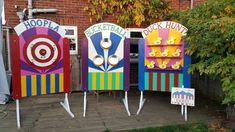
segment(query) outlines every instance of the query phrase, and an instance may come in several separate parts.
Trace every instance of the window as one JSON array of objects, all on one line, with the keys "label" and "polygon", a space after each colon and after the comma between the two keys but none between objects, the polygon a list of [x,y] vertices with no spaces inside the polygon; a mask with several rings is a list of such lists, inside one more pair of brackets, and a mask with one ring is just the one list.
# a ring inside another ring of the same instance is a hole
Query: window
[{"label": "window", "polygon": [[130,38],[130,54],[131,58],[137,58],[138,56],[138,43],[139,39],[143,38],[142,34],[142,30],[144,29],[140,28],[128,28],[126,29],[127,33],[127,38]]},{"label": "window", "polygon": [[67,38],[70,40],[70,55],[73,55],[78,54],[78,41],[77,30],[77,26],[62,26],[65,30],[66,31],[65,36]]}]

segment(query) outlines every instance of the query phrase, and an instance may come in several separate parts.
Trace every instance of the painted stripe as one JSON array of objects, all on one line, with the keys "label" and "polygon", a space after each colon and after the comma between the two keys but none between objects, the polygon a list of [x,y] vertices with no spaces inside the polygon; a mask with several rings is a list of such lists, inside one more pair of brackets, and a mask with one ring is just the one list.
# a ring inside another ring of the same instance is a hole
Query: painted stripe
[{"label": "painted stripe", "polygon": [[145,74],[144,69],[145,71],[144,60],[144,51],[145,53],[144,49],[144,45],[145,39],[140,39],[138,45],[138,55],[139,53],[138,58],[138,62],[139,60],[138,65],[138,79],[139,89],[140,91],[144,91],[145,89],[145,80],[146,82],[145,78]]},{"label": "painted stripe", "polygon": [[42,85],[41,90],[41,94],[46,94],[46,75],[44,74],[42,75],[41,76],[41,87]]},{"label": "painted stripe", "polygon": [[157,75],[157,91],[161,91],[161,73],[158,72]]},{"label": "painted stripe", "polygon": [[116,89],[114,90],[120,90],[120,72],[117,72],[116,75],[116,82],[115,80],[116,84]]},{"label": "painted stripe", "polygon": [[92,90],[92,73],[90,71],[88,74],[88,90]]},{"label": "painted stripe", "polygon": [[149,90],[152,91],[153,83],[153,77],[152,72],[149,72]]},{"label": "painted stripe", "polygon": [[166,87],[166,74],[165,73],[161,73],[161,91],[165,91]]},{"label": "painted stripe", "polygon": [[100,72],[100,90],[104,90],[104,86],[105,82],[104,77],[104,72]]},{"label": "painted stripe", "polygon": [[[20,37],[15,34],[16,35],[11,35],[11,45],[10,50],[11,48],[11,52],[10,56],[11,54],[12,70],[12,95],[14,99],[19,99],[23,96],[20,95],[25,92],[20,91],[24,88],[20,87],[22,86],[21,81],[22,83],[21,73],[21,69],[20,58],[19,60],[20,56],[20,50],[21,52],[20,48],[19,39],[20,39],[24,40],[21,34]],[[27,86],[25,85],[24,85],[25,87]]]},{"label": "painted stripe", "polygon": [[[183,63],[184,61],[183,75],[184,80],[183,81],[184,87],[189,88],[191,87],[191,76],[188,72],[189,65],[191,64],[191,57],[188,55],[184,54],[184,59]],[[188,48],[188,45],[186,44],[185,43],[184,48]]]},{"label": "painted stripe", "polygon": [[178,86],[181,87],[182,87],[183,83],[183,74],[179,74],[179,82]]},{"label": "painted stripe", "polygon": [[27,89],[26,92],[27,96],[31,96],[32,93],[31,88],[31,76],[27,75],[26,78],[26,85]]},{"label": "painted stripe", "polygon": [[96,90],[96,84],[97,86],[96,81],[96,73],[92,73],[91,76],[92,74],[92,90]]},{"label": "painted stripe", "polygon": [[31,75],[31,86],[32,96],[36,96],[37,95],[36,91],[37,89],[36,76],[37,75]]},{"label": "painted stripe", "polygon": [[149,76],[148,72],[145,72],[145,88],[143,89],[148,90],[149,88]]},{"label": "painted stripe", "polygon": [[59,76],[59,92],[64,92],[64,74],[62,72]]},{"label": "painted stripe", "polygon": [[108,72],[108,90],[112,90],[112,73],[110,72]]},{"label": "painted stripe", "polygon": [[122,90],[124,89],[124,85],[123,82],[124,82],[123,77],[124,76],[123,72],[90,72],[88,75],[88,90]]},{"label": "painted stripe", "polygon": [[124,72],[123,70],[124,74],[124,78],[125,78],[123,85],[124,83],[124,90],[125,92],[129,90],[130,88],[130,54],[129,56],[130,50],[130,39],[125,39],[124,42]]},{"label": "painted stripe", "polygon": [[[169,29],[171,30],[167,30],[169,31],[168,38],[168,39],[172,36],[173,36],[177,39],[175,39],[175,44],[179,44],[181,40],[182,36],[182,33],[179,32],[173,29]],[[177,46],[168,46],[164,47],[167,48],[169,52],[170,53],[174,53],[174,51],[179,47]],[[168,58],[165,59],[166,62],[169,62],[173,59]]]},{"label": "painted stripe", "polygon": [[153,85],[153,89],[151,90],[156,91],[157,91],[157,73],[155,71],[153,74],[153,83],[152,81]]},{"label": "painted stripe", "polygon": [[166,85],[166,91],[169,92],[169,91],[170,87],[169,89],[170,85],[169,82],[170,84],[169,73],[166,73],[166,81],[165,79]]},{"label": "painted stripe", "polygon": [[108,90],[108,80],[109,82],[108,77],[108,73],[106,71],[104,74],[104,82],[105,80],[104,85],[104,90]]},{"label": "painted stripe", "polygon": [[36,77],[37,85],[37,95],[41,95],[41,75],[37,75]]},{"label": "painted stripe", "polygon": [[100,77],[100,72],[97,72],[93,74],[96,74],[96,90],[100,90],[100,80],[101,82]]},{"label": "painted stripe", "polygon": [[178,87],[178,73],[174,73],[174,87]]},{"label": "painted stripe", "polygon": [[119,45],[123,43],[121,41],[122,39],[123,38],[118,35],[112,32],[110,32],[110,40],[112,40],[112,48],[109,49],[108,56],[113,55],[111,54],[115,54],[115,52],[118,53],[118,51],[117,50]]},{"label": "painted stripe", "polygon": [[23,97],[27,96],[26,93],[26,76],[21,76],[21,96]]},{"label": "painted stripe", "polygon": [[81,60],[82,58],[81,64],[82,66],[81,71],[82,77],[81,75],[82,83],[81,81],[82,85],[82,90],[84,91],[88,91],[89,86],[88,86],[89,84],[88,79],[89,81],[88,72],[88,58],[87,60],[88,56],[88,42],[87,38],[84,38],[82,43],[81,48],[82,49],[81,52],[82,55],[81,58],[82,56]]},{"label": "painted stripe", "polygon": [[112,83],[112,90],[115,90],[116,86],[116,73],[112,72],[112,79],[111,77]]},{"label": "painted stripe", "polygon": [[[156,31],[152,32],[145,37],[147,38],[145,38],[148,44],[154,44],[154,42],[158,36],[159,37],[163,38],[165,37],[161,36],[163,34],[159,34],[159,31]],[[161,47],[158,47],[154,49],[157,51],[155,52],[160,53],[161,51]],[[157,63],[160,64],[162,63],[162,59],[157,59]],[[145,49],[142,50],[145,50],[147,45],[145,41]],[[168,32],[165,32],[166,35]],[[162,43],[164,43],[163,41]]]},{"label": "painted stripe", "polygon": [[172,87],[174,87],[174,73],[170,73],[170,93],[172,91]]},{"label": "painted stripe", "polygon": [[124,83],[123,78],[124,80],[123,75],[125,73],[121,72],[120,75],[120,80],[119,84],[120,86],[120,90],[121,90],[125,89],[123,88],[124,84],[123,81]]},{"label": "painted stripe", "polygon": [[55,74],[50,74],[50,93],[55,93]]},{"label": "painted stripe", "polygon": [[50,74],[47,74],[46,77],[46,94],[50,94]]},{"label": "painted stripe", "polygon": [[59,93],[59,74],[55,74],[55,92],[58,93]]},{"label": "painted stripe", "polygon": [[[99,32],[95,34],[90,37],[90,38],[92,42],[93,43],[89,43],[89,47],[92,46],[93,46],[97,53],[98,54],[102,55],[103,57],[104,55],[104,50],[100,47],[100,43],[102,39],[102,34],[103,33]],[[90,56],[92,53],[89,53]]]},{"label": "painted stripe", "polygon": [[[66,38],[64,38],[63,41],[63,67],[64,79],[63,77],[64,85],[64,91],[65,93],[69,93],[70,91],[70,56],[69,51],[70,49],[69,44],[69,40]],[[66,87],[65,85],[66,83]]]}]

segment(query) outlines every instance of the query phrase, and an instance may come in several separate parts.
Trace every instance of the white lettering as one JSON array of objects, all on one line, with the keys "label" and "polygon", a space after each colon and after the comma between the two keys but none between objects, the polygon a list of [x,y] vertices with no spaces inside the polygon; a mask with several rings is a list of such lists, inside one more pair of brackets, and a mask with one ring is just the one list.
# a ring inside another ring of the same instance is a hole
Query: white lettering
[{"label": "white lettering", "polygon": [[49,28],[57,32],[59,31],[59,25],[55,24],[54,22],[43,19],[34,19],[26,21],[23,23],[27,30],[28,29],[35,27],[43,27],[41,26]]},{"label": "white lettering", "polygon": [[97,24],[92,26],[85,31],[84,32],[88,38],[89,37],[90,37],[98,32],[106,31],[109,30],[115,33],[116,33],[121,36],[124,37],[126,36],[126,31],[122,28],[118,26],[111,23],[99,23],[101,24]]}]

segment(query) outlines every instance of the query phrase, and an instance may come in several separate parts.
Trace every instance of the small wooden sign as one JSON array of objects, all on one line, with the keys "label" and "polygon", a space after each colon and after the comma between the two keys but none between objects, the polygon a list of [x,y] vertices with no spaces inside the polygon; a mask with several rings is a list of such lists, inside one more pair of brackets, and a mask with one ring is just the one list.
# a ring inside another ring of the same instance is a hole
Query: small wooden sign
[{"label": "small wooden sign", "polygon": [[178,87],[174,87],[172,88],[171,97],[171,104],[180,105],[191,106],[195,106],[195,89],[189,88],[182,88]]}]

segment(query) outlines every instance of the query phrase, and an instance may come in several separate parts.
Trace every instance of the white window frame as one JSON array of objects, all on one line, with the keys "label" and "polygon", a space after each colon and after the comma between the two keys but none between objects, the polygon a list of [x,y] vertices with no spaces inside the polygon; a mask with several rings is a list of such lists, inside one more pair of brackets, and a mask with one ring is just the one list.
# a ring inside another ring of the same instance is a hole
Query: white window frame
[{"label": "white window frame", "polygon": [[145,29],[143,28],[127,28],[125,29],[127,33],[127,38],[131,38],[130,37],[131,32],[141,32]]},{"label": "white window frame", "polygon": [[70,55],[77,55],[78,53],[78,35],[77,26],[68,26],[62,25],[64,26],[60,26],[66,30],[67,29],[72,30],[70,29],[74,30],[74,34],[72,35],[65,35],[66,38],[70,39],[74,39],[75,41],[75,50],[70,50]]}]

